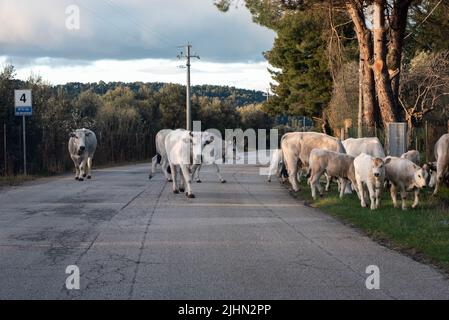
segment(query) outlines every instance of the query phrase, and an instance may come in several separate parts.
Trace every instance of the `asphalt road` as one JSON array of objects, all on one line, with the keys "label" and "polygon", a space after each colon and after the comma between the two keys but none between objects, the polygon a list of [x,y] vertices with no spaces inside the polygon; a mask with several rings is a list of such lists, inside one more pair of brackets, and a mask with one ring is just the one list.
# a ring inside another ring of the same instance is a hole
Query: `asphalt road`
[{"label": "asphalt road", "polygon": [[[224,166],[223,171],[228,184],[220,184],[214,174],[205,168],[202,175],[203,183],[193,185],[197,199],[188,199],[184,196],[172,194],[170,185],[164,182],[160,173],[150,182],[147,178],[148,165],[137,165],[94,171],[94,180],[81,183],[68,176],[41,180],[19,187],[0,191],[0,299],[306,299],[449,299],[449,280],[435,268],[414,261],[409,258],[376,244],[349,227],[318,211],[304,206],[296,200],[278,183],[267,184],[256,166]],[[66,290],[66,267],[70,265],[77,265],[80,270],[81,290]],[[366,269],[370,264],[380,267],[380,290],[368,290],[365,285]]]}]

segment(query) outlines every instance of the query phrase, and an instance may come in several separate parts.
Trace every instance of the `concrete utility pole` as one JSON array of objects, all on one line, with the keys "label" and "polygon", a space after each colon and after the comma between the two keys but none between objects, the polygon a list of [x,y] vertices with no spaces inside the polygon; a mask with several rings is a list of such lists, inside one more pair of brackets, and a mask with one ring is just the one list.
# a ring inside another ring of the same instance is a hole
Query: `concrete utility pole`
[{"label": "concrete utility pole", "polygon": [[181,53],[178,57],[179,59],[184,58],[186,58],[187,75],[186,94],[186,128],[189,132],[190,131],[192,130],[192,126],[191,105],[191,95],[190,74],[191,62],[191,58],[195,58],[199,59],[201,58],[197,55],[192,55],[191,52],[192,46],[189,42],[186,46],[180,46],[186,48],[186,53],[181,52]]},{"label": "concrete utility pole", "polygon": [[267,88],[266,91],[267,92],[263,94],[266,98],[267,103],[268,102],[270,97],[270,88]]}]

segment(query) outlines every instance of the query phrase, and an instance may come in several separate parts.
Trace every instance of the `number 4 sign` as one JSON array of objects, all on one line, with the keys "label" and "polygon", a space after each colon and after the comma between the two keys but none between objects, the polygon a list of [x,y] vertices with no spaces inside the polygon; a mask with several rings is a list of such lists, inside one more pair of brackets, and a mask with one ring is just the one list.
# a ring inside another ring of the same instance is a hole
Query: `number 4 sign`
[{"label": "number 4 sign", "polygon": [[15,90],[15,115],[18,116],[31,116],[32,114],[32,97],[31,90]]}]

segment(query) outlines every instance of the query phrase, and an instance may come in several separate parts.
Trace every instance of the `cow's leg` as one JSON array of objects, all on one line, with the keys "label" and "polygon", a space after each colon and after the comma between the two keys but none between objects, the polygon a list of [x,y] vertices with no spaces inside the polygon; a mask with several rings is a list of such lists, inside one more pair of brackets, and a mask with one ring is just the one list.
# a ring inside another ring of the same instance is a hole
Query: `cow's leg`
[{"label": "cow's leg", "polygon": [[390,194],[393,202],[394,208],[398,208],[397,199],[397,189],[395,184],[391,184],[390,190]]},{"label": "cow's leg", "polygon": [[347,183],[347,180],[344,178],[339,178],[339,181],[338,179],[340,186],[340,198],[341,200],[344,196]]},{"label": "cow's leg", "polygon": [[325,191],[328,192],[329,192],[330,188],[330,184],[331,184],[332,177],[330,176],[326,173],[325,174],[326,180],[326,184]]},{"label": "cow's leg", "polygon": [[226,181],[221,174],[220,170],[218,165],[215,162],[211,165],[214,166],[218,177],[221,183],[226,183]]},{"label": "cow's leg", "polygon": [[359,191],[360,195],[361,207],[366,208],[365,193],[363,182],[361,180],[357,179],[357,187]]},{"label": "cow's leg", "polygon": [[414,191],[414,201],[412,207],[414,209],[418,206],[419,202],[419,193],[420,191],[417,187]]},{"label": "cow's leg", "polygon": [[75,168],[75,180],[79,180],[80,174],[80,169],[79,164],[77,160],[73,160]]},{"label": "cow's leg", "polygon": [[81,161],[80,166],[80,170],[79,181],[84,181],[84,178],[87,176],[86,171],[86,165],[87,159],[85,158]]},{"label": "cow's leg", "polygon": [[371,210],[375,210],[376,208],[376,192],[372,183],[368,183],[367,185],[370,199],[370,208]]},{"label": "cow's leg", "polygon": [[87,179],[91,179],[92,177],[92,160],[93,162],[92,156],[89,156],[87,160]]},{"label": "cow's leg", "polygon": [[320,183],[320,179],[323,173],[324,173],[321,169],[321,171],[314,172],[312,169],[311,177],[309,178],[309,182],[312,192],[312,196],[315,201],[316,199],[316,190],[318,189],[319,192],[321,197],[323,196],[323,188]]},{"label": "cow's leg", "polygon": [[437,164],[437,174],[435,184],[435,189],[433,194],[435,197],[438,193],[441,185],[444,179],[444,165],[442,161],[438,161]]},{"label": "cow's leg", "polygon": [[152,179],[153,175],[154,176],[156,169],[158,161],[158,155],[157,155],[152,158],[152,163],[149,175],[149,179]]},{"label": "cow's leg", "polygon": [[173,177],[173,173],[170,174],[167,170],[168,167],[170,167],[171,172],[172,170],[172,168],[167,158],[168,157],[162,156],[161,161],[161,167],[165,177],[168,182],[174,182],[172,181]]},{"label": "cow's leg", "polygon": [[375,189],[376,205],[376,209],[379,209],[380,208],[381,200],[382,190],[379,185],[379,188]]},{"label": "cow's leg", "polygon": [[300,189],[297,178],[298,168],[298,161],[292,160],[288,161],[286,161],[289,178],[290,183],[294,192],[298,192]]},{"label": "cow's leg", "polygon": [[177,184],[177,169],[175,165],[170,164],[171,173],[172,187],[173,193],[178,194],[179,192],[179,190]]},{"label": "cow's leg", "polygon": [[192,191],[191,184],[191,175],[189,170],[187,166],[185,165],[181,165],[181,175],[183,175],[184,180],[186,184],[186,196],[189,198],[195,198],[195,196]]},{"label": "cow's leg", "polygon": [[400,189],[402,204],[402,210],[407,210],[407,206],[406,202],[407,198],[407,194],[406,190],[404,186],[401,186]]},{"label": "cow's leg", "polygon": [[201,164],[194,164],[192,168],[192,172],[191,177],[192,175],[192,180],[195,180],[197,184],[198,183],[202,183],[200,176]]},{"label": "cow's leg", "polygon": [[185,192],[186,188],[185,185],[186,187],[186,182],[184,176],[184,175],[181,170],[180,177],[180,181],[179,190],[181,193]]}]

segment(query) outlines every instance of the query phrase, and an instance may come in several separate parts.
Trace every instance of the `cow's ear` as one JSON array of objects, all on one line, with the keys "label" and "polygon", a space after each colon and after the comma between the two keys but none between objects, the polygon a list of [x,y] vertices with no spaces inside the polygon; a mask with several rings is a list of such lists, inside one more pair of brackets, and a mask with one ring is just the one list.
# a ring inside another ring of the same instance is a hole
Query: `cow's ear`
[{"label": "cow's ear", "polygon": [[72,132],[69,134],[70,138],[75,138],[76,136],[77,135],[73,132]]},{"label": "cow's ear", "polygon": [[193,136],[193,132],[191,131],[190,130],[189,134],[192,138]]},{"label": "cow's ear", "polygon": [[385,160],[385,164],[389,164],[391,162],[392,158],[388,158]]}]

